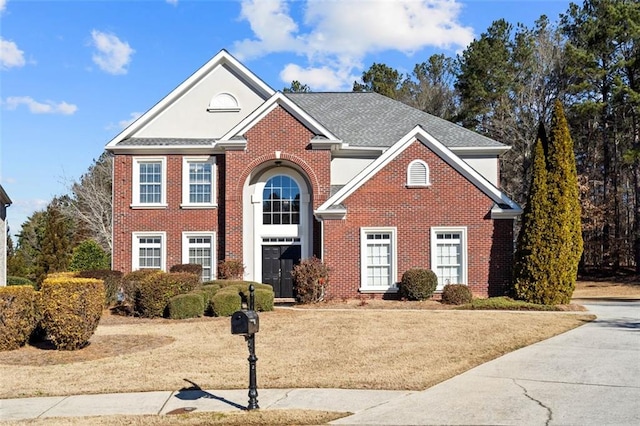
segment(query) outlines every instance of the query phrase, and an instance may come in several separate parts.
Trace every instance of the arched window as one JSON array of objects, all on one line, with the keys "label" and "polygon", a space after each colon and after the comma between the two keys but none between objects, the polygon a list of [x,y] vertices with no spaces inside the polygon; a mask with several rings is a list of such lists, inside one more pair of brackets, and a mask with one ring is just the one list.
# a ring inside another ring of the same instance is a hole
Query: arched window
[{"label": "arched window", "polygon": [[211,112],[215,111],[230,112],[235,112],[240,110],[240,106],[236,98],[232,95],[228,93],[220,93],[212,98],[208,106],[207,111]]},{"label": "arched window", "polygon": [[262,202],[263,208],[263,225],[295,225],[300,224],[300,189],[297,183],[291,177],[283,175],[278,175],[269,179],[266,183],[263,192]]},{"label": "arched window", "polygon": [[414,160],[409,164],[407,172],[407,186],[430,186],[429,170],[428,166],[424,161],[420,160]]}]

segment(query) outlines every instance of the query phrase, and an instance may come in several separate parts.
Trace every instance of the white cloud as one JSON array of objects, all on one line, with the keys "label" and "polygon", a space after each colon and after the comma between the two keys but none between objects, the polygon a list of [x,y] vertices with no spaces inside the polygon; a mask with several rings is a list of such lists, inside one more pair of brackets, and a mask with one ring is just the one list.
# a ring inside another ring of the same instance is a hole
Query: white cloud
[{"label": "white cloud", "polygon": [[170,4],[174,6],[176,6],[178,4],[178,0],[166,0],[166,3]]},{"label": "white cloud", "polygon": [[127,42],[123,42],[115,35],[93,30],[91,33],[94,47],[98,50],[92,56],[94,63],[98,65],[100,69],[110,74],[118,75],[127,73],[127,67],[131,61],[131,57],[135,51]]},{"label": "white cloud", "polygon": [[[299,24],[291,17],[288,0],[242,0],[241,18],[248,21],[256,37],[239,41],[234,45],[234,54],[241,59],[250,59],[276,52],[288,52],[306,56],[309,66],[305,68],[288,66],[280,73],[287,83],[295,79],[316,89],[335,89],[333,78],[349,77],[357,69],[361,69],[365,55],[388,51],[398,51],[408,55],[427,47],[458,50],[467,46],[473,39],[473,28],[462,26],[457,20],[462,6],[455,0],[389,0],[347,1],[307,0],[304,9],[304,21]],[[320,86],[314,86],[303,77],[317,78]],[[343,85],[350,85],[353,80],[344,80]]]},{"label": "white cloud", "polygon": [[8,110],[15,110],[21,105],[26,105],[31,113],[38,114],[53,114],[72,115],[78,110],[77,106],[63,101],[58,103],[51,101],[39,102],[28,96],[24,96],[20,97],[9,97],[3,102]]},{"label": "white cloud", "polygon": [[16,43],[12,41],[8,41],[0,38],[0,69],[8,69],[12,67],[21,67],[25,65],[24,52],[17,47]]},{"label": "white cloud", "polygon": [[307,85],[312,88],[321,88],[330,91],[339,91],[344,85],[346,81],[353,81],[358,79],[358,76],[350,76],[342,70],[333,69],[327,66],[302,68],[298,65],[289,63],[280,73],[280,77],[283,82],[289,83],[295,80]]},{"label": "white cloud", "polygon": [[128,119],[121,120],[116,124],[111,123],[105,128],[108,130],[122,130],[126,128],[130,125],[142,115],[142,113],[138,112],[131,112]]},{"label": "white cloud", "polygon": [[6,1],[8,0],[0,0],[0,14],[5,10],[6,6]]}]

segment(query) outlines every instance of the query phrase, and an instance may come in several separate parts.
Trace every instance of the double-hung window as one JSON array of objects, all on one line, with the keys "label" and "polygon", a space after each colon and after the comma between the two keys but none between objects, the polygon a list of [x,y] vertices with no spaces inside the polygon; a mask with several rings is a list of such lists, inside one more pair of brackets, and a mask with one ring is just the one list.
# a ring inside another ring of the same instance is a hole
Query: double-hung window
[{"label": "double-hung window", "polygon": [[145,208],[166,207],[166,159],[163,157],[140,157],[134,158],[133,165],[133,192],[132,207]]},{"label": "double-hung window", "polygon": [[182,207],[194,208],[201,207],[212,207],[216,205],[215,194],[215,157],[183,157],[182,180]]},{"label": "double-hung window", "polygon": [[199,264],[202,266],[202,274],[201,278],[203,282],[211,280],[215,278],[214,262],[215,256],[214,248],[215,234],[210,232],[184,232],[183,237],[182,263]]},{"label": "double-hung window", "polygon": [[165,241],[166,237],[165,232],[137,232],[132,235],[133,250],[132,251],[132,270],[145,269],[151,269],[166,270],[166,265]]},{"label": "double-hung window", "polygon": [[396,228],[361,228],[361,286],[360,291],[367,292],[388,292],[397,291],[396,282],[397,259]]},{"label": "double-hung window", "polygon": [[440,228],[432,228],[431,233],[431,255],[432,267],[438,278],[438,283],[437,290],[442,290],[446,284],[467,284],[467,232],[466,227],[442,227]]}]

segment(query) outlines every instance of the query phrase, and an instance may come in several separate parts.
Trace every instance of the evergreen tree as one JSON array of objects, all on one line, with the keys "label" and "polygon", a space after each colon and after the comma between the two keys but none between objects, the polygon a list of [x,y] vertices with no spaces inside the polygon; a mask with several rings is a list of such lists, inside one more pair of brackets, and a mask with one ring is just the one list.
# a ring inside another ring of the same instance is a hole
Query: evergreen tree
[{"label": "evergreen tree", "polygon": [[46,219],[40,254],[37,259],[37,276],[38,282],[42,281],[48,273],[58,272],[62,272],[67,270],[72,248],[72,231],[69,220],[61,214],[61,207],[65,200],[56,198],[49,205],[46,212]]}]

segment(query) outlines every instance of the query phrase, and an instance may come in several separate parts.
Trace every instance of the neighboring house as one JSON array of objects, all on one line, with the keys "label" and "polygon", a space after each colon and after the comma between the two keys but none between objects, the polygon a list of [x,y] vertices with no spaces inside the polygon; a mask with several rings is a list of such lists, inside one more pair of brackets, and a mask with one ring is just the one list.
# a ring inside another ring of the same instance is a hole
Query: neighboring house
[{"label": "neighboring house", "polygon": [[6,286],[7,280],[6,264],[7,258],[7,231],[8,233],[6,217],[7,207],[11,205],[12,201],[0,184],[0,286]]},{"label": "neighboring house", "polygon": [[330,267],[329,298],[352,298],[364,293],[379,295],[395,293],[403,273],[413,267],[430,268],[438,275],[440,289],[447,283],[465,283],[479,297],[502,293],[511,276],[514,220],[521,214],[521,209],[499,189],[499,156],[510,147],[375,93],[283,93],[273,90],[227,52],[222,51],[106,145],[106,149],[114,154],[113,268],[125,272],[145,268],[169,269],[173,264],[203,263],[203,280],[215,278],[217,261],[236,258],[246,265],[245,279],[273,284],[277,298],[293,297],[291,269],[299,260],[316,255]]}]

